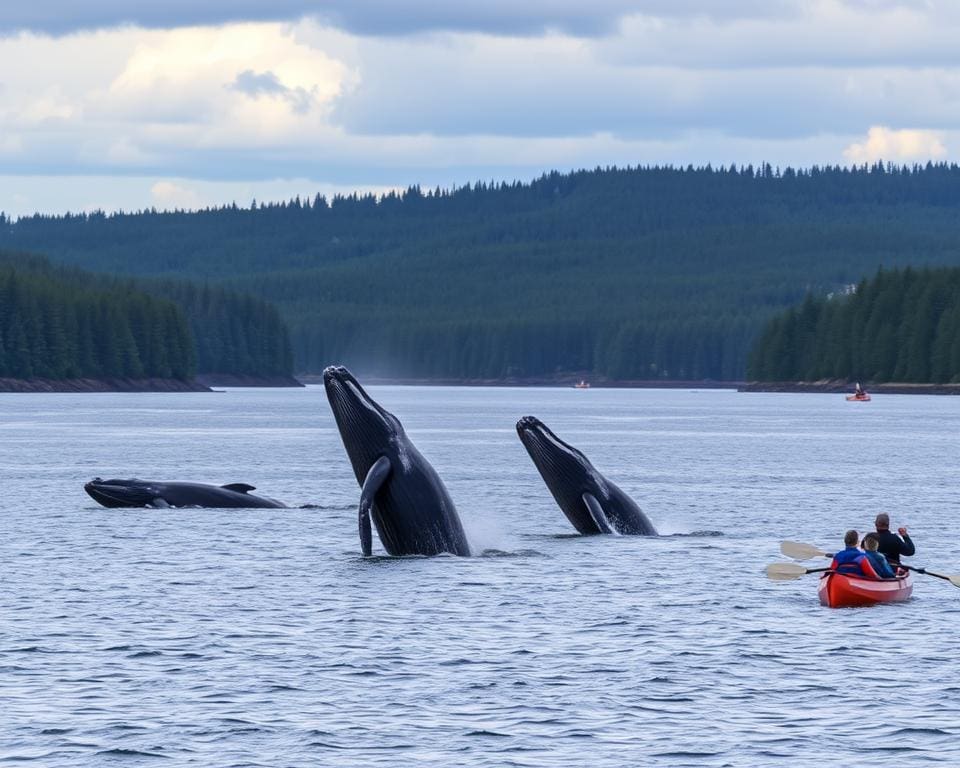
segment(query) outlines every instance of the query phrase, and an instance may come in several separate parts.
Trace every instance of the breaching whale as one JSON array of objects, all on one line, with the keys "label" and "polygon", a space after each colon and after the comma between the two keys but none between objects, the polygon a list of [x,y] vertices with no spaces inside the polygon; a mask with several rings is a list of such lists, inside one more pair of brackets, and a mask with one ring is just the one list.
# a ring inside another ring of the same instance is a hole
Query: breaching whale
[{"label": "breaching whale", "polygon": [[399,420],[374,401],[345,367],[331,366],[324,371],[324,383],[329,403],[356,478],[361,487],[359,510],[359,532],[363,556],[370,556],[372,549],[371,517],[385,550],[391,555],[433,555],[446,552],[463,556],[470,555],[469,545],[456,509],[438,474],[407,437]]},{"label": "breaching whale", "polygon": [[600,474],[580,451],[561,440],[537,418],[528,415],[518,421],[516,427],[519,436],[555,500],[574,527],[582,534],[617,533],[625,535],[658,535],[655,527],[632,499],[613,483]]},{"label": "breaching whale", "polygon": [[265,508],[285,508],[284,504],[273,499],[253,495],[248,492],[256,489],[253,485],[238,483],[219,486],[195,483],[173,482],[158,482],[135,479],[108,479],[96,478],[84,485],[85,491],[96,501],[106,507],[114,508],[127,507],[156,507]]}]

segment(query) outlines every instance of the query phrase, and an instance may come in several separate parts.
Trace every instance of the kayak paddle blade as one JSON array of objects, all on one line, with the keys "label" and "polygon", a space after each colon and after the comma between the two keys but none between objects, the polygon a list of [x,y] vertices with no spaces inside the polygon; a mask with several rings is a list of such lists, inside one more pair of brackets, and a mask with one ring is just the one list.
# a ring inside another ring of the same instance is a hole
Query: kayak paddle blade
[{"label": "kayak paddle blade", "polygon": [[793,563],[774,563],[767,566],[766,571],[767,577],[772,580],[794,580],[806,574],[808,569],[801,565]]},{"label": "kayak paddle blade", "polygon": [[960,576],[952,575],[946,575],[933,573],[927,570],[925,572],[926,574],[941,578],[950,582],[956,587],[960,587]]},{"label": "kayak paddle blade", "polygon": [[782,541],[780,547],[782,553],[786,556],[798,560],[802,560],[811,559],[817,557],[831,557],[831,555],[811,545],[799,542],[791,541]]}]

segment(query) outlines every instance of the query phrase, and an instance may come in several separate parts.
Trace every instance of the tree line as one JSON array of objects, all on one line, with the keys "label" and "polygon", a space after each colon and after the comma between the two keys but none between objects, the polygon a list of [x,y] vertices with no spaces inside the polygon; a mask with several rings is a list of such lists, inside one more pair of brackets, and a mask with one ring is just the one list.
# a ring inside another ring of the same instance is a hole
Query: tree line
[{"label": "tree line", "polygon": [[748,374],[751,379],[765,381],[812,381],[826,378],[883,382],[939,383],[960,382],[960,268],[879,270],[872,279],[861,281],[850,294],[824,297],[809,295],[799,305],[773,318],[760,335],[750,355]]},{"label": "tree line", "polygon": [[253,376],[291,376],[293,371],[293,356],[287,327],[276,308],[268,302],[221,286],[169,280],[142,280],[139,284],[151,294],[173,301],[187,318],[194,344],[197,372],[204,374],[227,374]]},{"label": "tree line", "polygon": [[955,222],[960,199],[960,166],[942,163],[908,167],[885,165],[796,169],[760,166],[610,168],[546,174],[530,182],[478,183],[447,189],[410,188],[382,196],[352,195],[184,211],[34,215],[14,221],[0,215],[0,245],[43,252],[55,260],[99,271],[163,279],[185,277],[253,295],[276,306],[288,326],[297,371],[318,372],[330,362],[342,362],[364,373],[434,377],[489,378],[550,375],[564,371],[589,372],[617,379],[740,379],[745,375],[749,350],[770,318],[812,294],[828,293],[886,267],[960,265],[960,232]]},{"label": "tree line", "polygon": [[202,286],[179,281],[134,280],[92,274],[72,267],[54,266],[44,259],[18,253],[0,252],[0,376],[20,379],[119,378],[170,378],[188,380],[198,373],[223,373],[262,376],[291,375],[292,356],[287,329],[275,308],[261,300],[239,294],[222,286]]},{"label": "tree line", "polygon": [[53,269],[37,261],[20,263],[4,258],[0,260],[0,376],[19,379],[126,378],[171,378],[185,380],[191,378],[195,369],[195,358],[189,329],[184,315],[171,301],[151,296],[122,282],[94,279],[76,270]]}]

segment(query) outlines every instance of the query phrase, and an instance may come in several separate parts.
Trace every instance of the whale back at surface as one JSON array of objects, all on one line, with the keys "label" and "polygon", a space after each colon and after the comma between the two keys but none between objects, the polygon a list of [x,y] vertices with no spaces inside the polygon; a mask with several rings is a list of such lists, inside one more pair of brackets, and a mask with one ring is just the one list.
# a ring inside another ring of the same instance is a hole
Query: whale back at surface
[{"label": "whale back at surface", "polygon": [[[158,485],[169,505],[178,507],[193,506],[228,508],[282,508],[286,505],[273,499],[254,495],[244,491],[238,491],[228,487],[190,483],[159,483]],[[253,486],[245,486],[254,490]]]},{"label": "whale back at surface", "polygon": [[590,513],[582,497],[586,492],[596,498],[612,528],[618,533],[625,535],[657,535],[656,529],[634,500],[597,470],[582,452],[560,439],[538,419],[528,416],[519,420],[517,424],[518,435],[558,505],[577,531],[583,534],[594,534],[602,532]]},{"label": "whale back at surface", "polygon": [[91,497],[104,506],[117,508],[126,507],[166,506],[173,507],[244,508],[285,508],[284,504],[276,500],[247,493],[255,487],[240,483],[223,486],[185,482],[169,482],[142,480],[136,478],[103,480],[97,478],[85,485],[85,489]]},{"label": "whale back at surface", "polygon": [[431,555],[447,552],[460,555],[470,555],[469,545],[455,506],[439,475],[408,438],[399,420],[375,401],[344,367],[330,367],[324,373],[325,389],[345,448],[358,483],[362,486],[373,465],[383,456],[390,460],[390,474],[376,494],[371,515],[384,548],[391,555]]}]

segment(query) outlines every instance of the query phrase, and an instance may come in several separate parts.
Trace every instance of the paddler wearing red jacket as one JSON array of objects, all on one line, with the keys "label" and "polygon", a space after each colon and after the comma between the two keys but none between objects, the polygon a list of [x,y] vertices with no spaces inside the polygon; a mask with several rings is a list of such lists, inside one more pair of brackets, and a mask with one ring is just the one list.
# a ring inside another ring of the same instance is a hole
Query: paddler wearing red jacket
[{"label": "paddler wearing red jacket", "polygon": [[835,554],[830,566],[831,569],[839,573],[853,575],[860,575],[876,579],[880,578],[867,557],[857,546],[859,535],[856,530],[848,530],[844,536],[845,549]]}]

